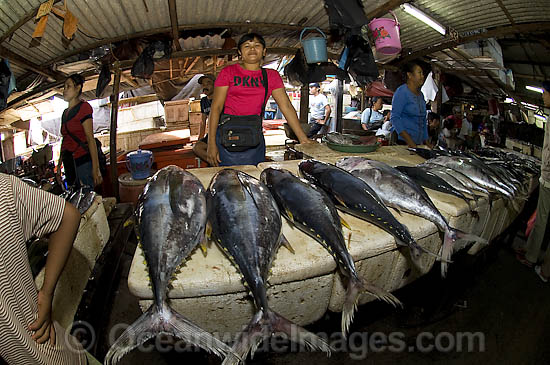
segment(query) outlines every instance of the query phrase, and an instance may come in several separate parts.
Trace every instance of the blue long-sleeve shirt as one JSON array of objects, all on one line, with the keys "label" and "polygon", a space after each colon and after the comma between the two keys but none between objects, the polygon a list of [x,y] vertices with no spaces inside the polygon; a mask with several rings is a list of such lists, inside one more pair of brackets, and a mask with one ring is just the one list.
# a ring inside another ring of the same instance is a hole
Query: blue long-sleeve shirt
[{"label": "blue long-sleeve shirt", "polygon": [[392,129],[396,131],[400,140],[404,140],[399,133],[406,131],[411,137],[416,144],[421,144],[428,139],[427,119],[425,99],[421,91],[418,96],[409,90],[407,85],[403,83],[395,92],[392,101],[391,119]]}]

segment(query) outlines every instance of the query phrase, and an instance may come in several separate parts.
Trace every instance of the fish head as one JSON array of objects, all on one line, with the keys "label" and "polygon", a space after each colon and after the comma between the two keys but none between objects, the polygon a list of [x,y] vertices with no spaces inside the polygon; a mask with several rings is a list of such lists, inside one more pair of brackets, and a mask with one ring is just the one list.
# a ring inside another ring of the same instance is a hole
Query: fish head
[{"label": "fish head", "polygon": [[264,184],[269,188],[270,188],[277,184],[285,174],[286,170],[270,167],[263,170],[260,176],[260,181]]}]

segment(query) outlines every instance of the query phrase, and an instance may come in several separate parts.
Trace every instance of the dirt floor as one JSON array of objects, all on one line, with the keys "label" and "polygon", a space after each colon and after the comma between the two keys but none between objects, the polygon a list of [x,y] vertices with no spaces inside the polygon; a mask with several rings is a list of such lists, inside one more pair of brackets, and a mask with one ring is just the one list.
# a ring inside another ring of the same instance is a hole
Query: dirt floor
[{"label": "dirt floor", "polygon": [[[288,343],[278,340],[272,343],[273,348],[288,348],[281,353],[259,352],[246,364],[297,364],[395,364],[550,364],[550,348],[548,344],[550,333],[550,284],[542,282],[533,271],[517,262],[508,243],[502,239],[475,257],[458,253],[446,280],[439,278],[439,265],[422,279],[394,293],[405,305],[404,310],[396,310],[379,302],[369,303],[360,307],[351,327],[351,334],[348,341],[338,338],[329,338],[336,350],[329,359],[322,353],[291,351]],[[127,285],[127,276],[134,248],[130,244],[124,256],[119,286],[114,299],[109,327],[119,323],[132,323],[141,313],[136,298],[129,293]],[[166,353],[133,351],[125,356],[119,364],[220,364],[220,360],[203,352],[193,353]],[[341,313],[328,313],[323,319],[307,327],[310,331],[331,333],[339,331]],[[514,238],[514,244],[521,244],[523,240],[521,233]],[[99,351],[106,351],[108,339],[104,339]]]}]

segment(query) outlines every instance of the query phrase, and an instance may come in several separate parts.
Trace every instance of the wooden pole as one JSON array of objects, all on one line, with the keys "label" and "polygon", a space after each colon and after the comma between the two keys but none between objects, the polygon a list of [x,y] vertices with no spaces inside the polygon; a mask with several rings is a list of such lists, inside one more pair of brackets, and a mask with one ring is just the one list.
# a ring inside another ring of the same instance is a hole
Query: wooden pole
[{"label": "wooden pole", "polygon": [[338,86],[337,88],[335,97],[336,101],[335,115],[336,127],[336,132],[342,133],[343,125],[342,115],[343,115],[343,94],[344,85],[343,80],[339,79],[338,80]]},{"label": "wooden pole", "polygon": [[118,202],[119,200],[119,187],[118,183],[117,160],[117,146],[116,148],[117,130],[118,107],[119,101],[119,90],[121,75],[121,71],[119,61],[116,61],[114,65],[115,73],[115,77],[113,87],[113,93],[111,96],[112,107],[111,108],[110,142],[110,156],[111,178],[113,193]]},{"label": "wooden pole", "polygon": [[308,84],[304,84],[301,89],[300,102],[300,123],[305,124],[309,123],[308,122],[308,118],[309,100],[309,86]]}]

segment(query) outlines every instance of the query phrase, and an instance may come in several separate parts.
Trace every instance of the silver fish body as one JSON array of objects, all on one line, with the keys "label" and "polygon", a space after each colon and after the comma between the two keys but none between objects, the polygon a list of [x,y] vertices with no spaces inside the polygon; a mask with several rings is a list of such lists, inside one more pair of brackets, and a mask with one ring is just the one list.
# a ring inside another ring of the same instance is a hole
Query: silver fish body
[{"label": "silver fish body", "polygon": [[224,356],[231,351],[229,347],[172,309],[167,302],[168,286],[176,269],[204,238],[206,218],[206,200],[204,188],[199,180],[195,176],[176,166],[167,166],[156,173],[147,184],[139,199],[136,211],[138,237],[147,265],[153,291],[154,304],[124,332],[111,347],[105,358],[105,364],[116,363],[128,352],[159,334],[166,334],[180,338],[189,343],[200,347],[219,356]]},{"label": "silver fish body", "polygon": [[209,187],[208,200],[209,222],[211,226],[211,237],[222,249],[228,257],[239,269],[244,279],[244,284],[250,291],[257,309],[256,313],[246,328],[239,336],[232,349],[236,355],[227,356],[223,364],[235,364],[245,359],[250,351],[254,352],[257,347],[262,341],[271,337],[275,333],[282,333],[312,349],[317,349],[330,353],[330,348],[326,342],[271,310],[268,305],[266,284],[269,272],[277,251],[284,240],[281,230],[282,221],[278,207],[269,190],[263,183],[246,173],[231,169],[223,169],[214,176]]}]

